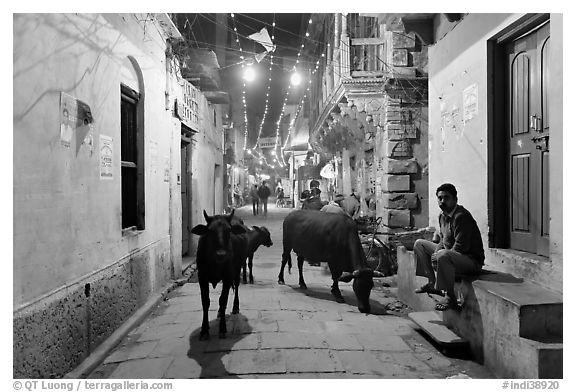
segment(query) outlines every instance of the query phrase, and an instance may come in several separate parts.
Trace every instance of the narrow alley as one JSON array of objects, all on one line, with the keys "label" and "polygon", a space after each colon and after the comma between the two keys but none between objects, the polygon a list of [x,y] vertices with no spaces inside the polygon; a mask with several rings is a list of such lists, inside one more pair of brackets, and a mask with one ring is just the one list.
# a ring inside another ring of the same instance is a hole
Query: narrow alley
[{"label": "narrow alley", "polygon": [[382,286],[382,282],[390,278],[375,279],[375,286],[371,296],[373,315],[361,314],[356,307],[356,301],[350,284],[340,284],[346,304],[336,303],[330,293],[331,279],[324,266],[304,266],[304,273],[308,286],[307,291],[298,288],[296,264],[290,275],[286,275],[286,285],[277,284],[282,248],[282,220],[292,209],[279,208],[270,203],[268,217],[254,216],[247,205],[234,212],[249,225],[265,226],[270,230],[273,244],[270,248],[260,247],[254,257],[254,284],[240,284],[240,314],[231,315],[232,290],[227,311],[227,339],[218,339],[216,314],[221,283],[210,293],[211,305],[209,315],[212,336],[209,341],[198,340],[202,316],[199,287],[194,281],[187,283],[171,292],[166,300],[160,303],[146,320],[129,334],[88,377],[93,378],[129,379],[194,378],[443,378],[455,376],[469,378],[493,378],[492,374],[461,352],[454,352],[444,355],[415,329],[415,325],[406,316],[406,310],[391,310],[397,302],[392,290]]},{"label": "narrow alley", "polygon": [[[563,90],[563,13],[510,12],[482,13],[395,13],[384,4],[367,13],[345,3],[340,13],[314,12],[290,7],[286,10],[253,12],[177,13],[13,13],[12,374],[13,379],[172,379],[210,379],[214,378],[563,379],[563,172]],[[257,240],[269,245],[268,235],[242,226],[228,215],[232,211],[248,226],[267,227],[274,245],[258,247],[253,266],[254,282],[230,290],[225,319],[217,317],[220,292],[227,293],[239,263]],[[296,253],[291,252],[292,268],[282,270],[283,223],[291,211],[286,248],[298,250],[305,278],[300,278]],[[210,340],[205,340],[208,322],[202,315],[210,280]],[[267,216],[252,214],[257,207],[267,206]],[[234,307],[234,295],[239,293],[239,314]]]}]

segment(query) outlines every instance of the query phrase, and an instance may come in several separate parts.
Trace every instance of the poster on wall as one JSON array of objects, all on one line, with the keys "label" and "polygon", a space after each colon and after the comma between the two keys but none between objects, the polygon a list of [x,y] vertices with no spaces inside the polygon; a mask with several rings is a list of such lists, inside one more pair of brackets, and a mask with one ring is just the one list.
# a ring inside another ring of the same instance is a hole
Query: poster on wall
[{"label": "poster on wall", "polygon": [[164,158],[164,182],[169,182],[170,176],[170,165],[169,158],[170,157],[166,156]]},{"label": "poster on wall", "polygon": [[463,120],[464,124],[465,124],[475,117],[478,113],[478,86],[476,83],[463,90]]},{"label": "poster on wall", "polygon": [[84,102],[66,93],[61,92],[60,101],[60,135],[61,145],[68,148],[71,147],[72,138],[76,138],[76,154],[84,142],[91,139],[87,137],[93,128],[93,119],[90,106]]},{"label": "poster on wall", "polygon": [[113,180],[113,140],[111,137],[104,135],[100,135],[100,180]]}]

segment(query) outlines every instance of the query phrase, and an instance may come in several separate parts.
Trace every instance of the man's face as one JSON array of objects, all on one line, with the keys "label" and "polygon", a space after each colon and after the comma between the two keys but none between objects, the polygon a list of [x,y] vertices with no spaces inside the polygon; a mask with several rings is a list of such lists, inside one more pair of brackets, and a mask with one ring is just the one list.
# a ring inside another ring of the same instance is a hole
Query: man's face
[{"label": "man's face", "polygon": [[457,198],[456,198],[448,192],[444,191],[439,191],[437,194],[438,205],[443,212],[448,213],[452,211],[453,210],[457,203]]}]

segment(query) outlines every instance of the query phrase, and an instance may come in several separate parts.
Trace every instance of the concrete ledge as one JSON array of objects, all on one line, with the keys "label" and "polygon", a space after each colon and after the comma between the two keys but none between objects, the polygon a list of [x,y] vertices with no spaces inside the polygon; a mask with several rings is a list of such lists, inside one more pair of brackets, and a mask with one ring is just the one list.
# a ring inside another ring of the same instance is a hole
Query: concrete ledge
[{"label": "concrete ledge", "polygon": [[[470,342],[470,347],[477,360],[485,365],[501,377],[516,378],[562,378],[562,296],[533,283],[502,272],[491,270],[486,265],[484,274],[472,279],[463,279],[455,284],[455,290],[463,302],[462,311],[450,310],[442,313],[444,323],[452,328],[457,334]],[[426,278],[415,276],[416,263],[414,253],[399,245],[397,250],[398,264],[398,298],[417,311],[428,311],[433,309],[435,303],[427,294],[415,294],[414,290],[426,282]]]}]

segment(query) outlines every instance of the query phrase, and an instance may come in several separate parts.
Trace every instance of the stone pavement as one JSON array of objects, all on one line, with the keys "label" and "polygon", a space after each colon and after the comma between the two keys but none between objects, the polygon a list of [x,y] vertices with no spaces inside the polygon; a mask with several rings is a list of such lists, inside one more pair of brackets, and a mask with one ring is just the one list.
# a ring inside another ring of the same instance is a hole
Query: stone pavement
[{"label": "stone pavement", "polygon": [[197,378],[444,378],[450,377],[494,378],[484,367],[460,355],[445,356],[415,329],[415,325],[406,317],[406,311],[394,311],[397,301],[393,294],[395,290],[382,287],[381,280],[376,279],[371,298],[373,314],[365,315],[358,311],[351,283],[339,283],[346,303],[338,305],[330,294],[331,279],[324,267],[304,266],[304,277],[308,286],[308,290],[301,290],[298,285],[298,274],[294,254],[292,274],[285,273],[286,285],[277,285],[282,249],[282,219],[291,210],[278,208],[269,203],[268,217],[253,217],[249,205],[235,211],[249,225],[266,226],[271,232],[274,245],[270,248],[260,247],[254,258],[254,284],[240,285],[240,313],[232,316],[232,290],[227,309],[228,338],[219,340],[216,315],[221,284],[211,291],[210,323],[211,339],[203,342],[198,339],[202,317],[199,288],[198,283],[188,283],[174,290],[165,301],[158,305],[147,319],[127,336],[90,375],[89,378],[153,379],[166,378],[190,379]]}]

